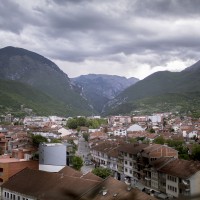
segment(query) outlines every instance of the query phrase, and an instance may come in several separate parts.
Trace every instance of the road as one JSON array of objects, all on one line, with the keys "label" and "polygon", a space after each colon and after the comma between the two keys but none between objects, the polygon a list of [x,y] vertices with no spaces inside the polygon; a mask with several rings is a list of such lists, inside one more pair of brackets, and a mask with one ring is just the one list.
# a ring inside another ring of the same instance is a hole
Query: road
[{"label": "road", "polygon": [[[84,141],[86,140],[82,137],[80,137],[79,140],[78,145],[78,149],[77,153],[81,158],[82,156],[83,161],[87,160],[91,160],[91,158],[89,146],[87,141]],[[91,172],[94,167],[94,165],[87,165],[83,164],[85,165],[81,168],[81,170],[84,174],[90,172]]]}]

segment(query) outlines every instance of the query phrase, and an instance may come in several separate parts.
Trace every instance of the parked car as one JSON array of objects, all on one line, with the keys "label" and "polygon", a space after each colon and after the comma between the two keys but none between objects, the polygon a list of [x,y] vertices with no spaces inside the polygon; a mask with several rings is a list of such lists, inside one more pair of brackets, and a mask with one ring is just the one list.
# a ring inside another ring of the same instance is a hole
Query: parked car
[{"label": "parked car", "polygon": [[84,163],[86,165],[93,165],[93,162],[90,160],[85,160]]}]

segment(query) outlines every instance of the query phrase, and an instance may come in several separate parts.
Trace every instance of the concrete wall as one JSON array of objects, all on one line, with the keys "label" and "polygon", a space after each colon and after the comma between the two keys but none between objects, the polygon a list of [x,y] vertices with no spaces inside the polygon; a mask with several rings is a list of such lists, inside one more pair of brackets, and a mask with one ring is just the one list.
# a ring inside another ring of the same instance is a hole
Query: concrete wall
[{"label": "concrete wall", "polygon": [[66,146],[62,144],[58,143],[59,144],[40,144],[39,149],[39,164],[47,165],[64,166],[66,165],[66,155],[67,157],[66,150]]},{"label": "concrete wall", "polygon": [[191,176],[189,180],[190,180],[190,194],[192,195],[196,195],[196,194],[200,195],[200,171],[199,171],[196,173],[192,176]]},{"label": "concrete wall", "polygon": [[64,168],[64,166],[60,166],[50,165],[44,165],[40,164],[39,166],[39,170],[43,171],[52,172],[59,172],[60,170]]}]

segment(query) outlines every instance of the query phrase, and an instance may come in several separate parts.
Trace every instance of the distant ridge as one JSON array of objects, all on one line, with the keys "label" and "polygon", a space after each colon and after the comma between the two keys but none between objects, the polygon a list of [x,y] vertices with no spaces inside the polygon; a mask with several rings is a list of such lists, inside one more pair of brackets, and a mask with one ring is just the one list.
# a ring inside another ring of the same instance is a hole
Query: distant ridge
[{"label": "distant ridge", "polygon": [[[142,102],[147,106],[146,113],[149,108],[148,105],[157,106],[159,105],[159,109],[155,108],[150,111],[159,111],[166,110],[166,108],[170,108],[168,110],[187,112],[194,109],[192,105],[196,105],[194,101],[199,101],[200,83],[200,60],[198,62],[191,66],[180,72],[173,72],[165,71],[157,72],[149,76],[126,89],[121,93],[114,99],[107,103],[105,111],[106,115],[115,113],[119,114],[135,112],[133,111],[136,110],[144,109],[141,102]],[[167,105],[171,104],[170,103],[169,99],[171,99],[171,102],[175,103],[172,97],[173,95],[177,95],[184,96],[184,101],[185,103],[181,104],[181,101],[179,97],[179,106],[177,103],[177,109],[172,109],[172,107]],[[166,101],[163,98],[159,98],[164,95],[167,95],[167,101],[166,105],[162,104]],[[185,96],[192,95],[194,97],[193,102],[190,98],[186,100]],[[159,104],[152,104],[152,102],[156,102]],[[160,103],[156,100],[160,99]],[[190,105],[188,108],[188,101]],[[187,107],[185,104],[187,103]]]},{"label": "distant ridge", "polygon": [[121,92],[130,86],[134,84],[140,80],[138,79],[133,77],[128,79],[127,78],[115,75],[95,74],[90,74],[86,75],[82,75],[78,77],[74,78],[71,79],[72,83],[80,88],[81,88],[82,94],[88,101],[91,106],[98,112],[101,113],[106,103],[110,100],[114,98]]},{"label": "distant ridge", "polygon": [[[91,108],[86,101],[80,94],[76,92],[76,88],[72,87],[70,80],[66,74],[60,70],[60,68],[54,63],[48,59],[36,53],[29,51],[25,49],[13,47],[10,46],[0,49],[0,79],[7,80],[11,80],[23,83],[28,85],[45,94],[61,104],[65,105],[63,111],[63,115],[71,116],[72,115],[79,115],[83,114],[88,115],[93,112]],[[48,99],[45,100],[48,101]]]}]

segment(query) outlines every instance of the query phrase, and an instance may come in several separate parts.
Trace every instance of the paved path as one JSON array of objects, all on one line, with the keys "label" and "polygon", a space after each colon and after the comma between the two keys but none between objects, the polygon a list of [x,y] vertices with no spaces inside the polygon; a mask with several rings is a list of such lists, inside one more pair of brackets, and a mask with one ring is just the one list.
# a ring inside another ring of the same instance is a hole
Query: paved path
[{"label": "paved path", "polygon": [[[77,154],[82,157],[83,161],[87,160],[91,160],[90,151],[88,143],[83,137],[81,137],[79,138],[78,149]],[[84,174],[90,172],[91,172],[94,167],[94,165],[87,165],[87,167],[84,163],[84,165],[81,169],[81,170]]]}]

